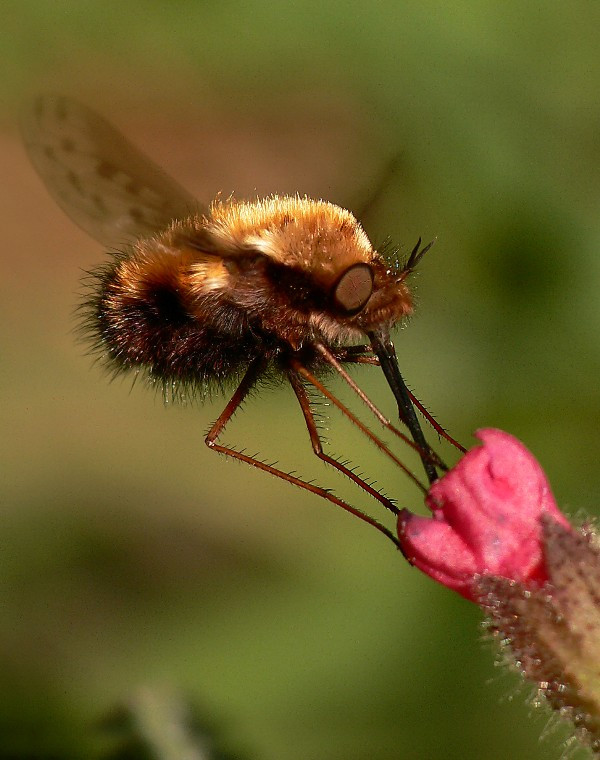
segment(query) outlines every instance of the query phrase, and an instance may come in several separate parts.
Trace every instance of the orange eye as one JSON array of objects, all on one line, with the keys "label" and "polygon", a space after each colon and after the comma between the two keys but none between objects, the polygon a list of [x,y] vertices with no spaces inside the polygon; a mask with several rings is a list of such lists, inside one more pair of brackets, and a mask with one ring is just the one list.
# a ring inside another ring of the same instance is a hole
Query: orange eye
[{"label": "orange eye", "polygon": [[352,266],[345,271],[341,276],[333,290],[333,296],[335,304],[342,310],[349,314],[357,313],[366,305],[372,293],[373,287],[373,272],[368,264],[360,263]]}]

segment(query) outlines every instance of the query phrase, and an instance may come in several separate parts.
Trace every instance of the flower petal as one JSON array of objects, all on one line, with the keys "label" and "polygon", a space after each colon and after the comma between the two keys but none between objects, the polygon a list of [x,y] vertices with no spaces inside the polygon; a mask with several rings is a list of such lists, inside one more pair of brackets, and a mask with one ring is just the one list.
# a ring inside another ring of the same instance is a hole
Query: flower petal
[{"label": "flower petal", "polygon": [[457,465],[432,485],[425,501],[432,512],[432,518],[417,517],[406,511],[399,515],[398,534],[405,554],[415,565],[432,577],[469,598],[473,598],[473,583],[476,575],[495,575],[525,582],[541,583],[547,578],[543,557],[541,515],[547,515],[568,529],[569,524],[556,505],[543,470],[537,461],[516,438],[500,430],[484,429],[475,434],[484,444],[469,451]]}]

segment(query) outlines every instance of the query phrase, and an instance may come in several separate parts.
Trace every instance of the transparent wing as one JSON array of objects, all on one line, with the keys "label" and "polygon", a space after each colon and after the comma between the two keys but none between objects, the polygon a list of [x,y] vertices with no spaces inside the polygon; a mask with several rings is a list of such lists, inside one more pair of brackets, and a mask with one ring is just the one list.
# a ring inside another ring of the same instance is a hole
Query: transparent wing
[{"label": "transparent wing", "polygon": [[131,240],[148,236],[166,228],[173,219],[181,219],[204,209],[191,195],[130,143],[104,119],[88,108],[66,97],[54,96],[40,96],[22,113],[21,126],[26,149],[35,168],[53,197],[70,218],[95,239],[107,246],[114,247]]}]

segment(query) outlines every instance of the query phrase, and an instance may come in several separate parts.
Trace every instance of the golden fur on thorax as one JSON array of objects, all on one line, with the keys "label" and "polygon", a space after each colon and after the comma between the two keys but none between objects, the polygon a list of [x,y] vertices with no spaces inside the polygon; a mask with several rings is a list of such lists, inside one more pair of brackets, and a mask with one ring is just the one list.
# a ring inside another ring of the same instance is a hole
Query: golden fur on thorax
[{"label": "golden fur on thorax", "polygon": [[[333,347],[363,339],[368,330],[394,324],[412,311],[412,298],[405,281],[407,273],[393,269],[372,247],[363,229],[350,212],[331,203],[304,198],[275,196],[254,202],[216,201],[206,214],[175,221],[162,233],[138,240],[104,272],[98,298],[94,303],[99,340],[119,366],[147,366],[153,374],[173,381],[211,375],[213,366],[228,368],[246,361],[254,353],[276,356],[321,342]],[[357,309],[345,309],[336,300],[337,282],[356,266],[366,268],[372,278],[365,304]]]},{"label": "golden fur on thorax", "polygon": [[369,263],[373,258],[374,252],[366,234],[351,212],[328,202],[297,196],[274,196],[252,202],[220,201],[212,203],[206,229],[225,250],[244,249],[250,247],[280,263],[309,272],[325,286],[336,279],[339,274],[353,264],[361,262]]}]

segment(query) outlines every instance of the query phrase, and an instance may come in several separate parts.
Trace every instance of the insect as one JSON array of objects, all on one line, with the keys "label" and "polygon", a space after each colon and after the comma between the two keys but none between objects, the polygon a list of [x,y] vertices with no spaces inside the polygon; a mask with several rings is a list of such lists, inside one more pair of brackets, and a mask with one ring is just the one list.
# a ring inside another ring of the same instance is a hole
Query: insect
[{"label": "insect", "polygon": [[[446,467],[427,443],[399,368],[389,330],[413,311],[408,277],[428,248],[418,243],[403,265],[391,263],[374,249],[358,221],[349,211],[322,200],[276,196],[249,202],[221,199],[205,207],[128,142],[114,127],[87,107],[65,97],[42,96],[23,114],[22,131],[31,161],[57,203],[83,229],[105,246],[119,249],[93,276],[84,310],[86,325],[94,345],[113,371],[139,371],[174,395],[206,389],[212,382],[222,386],[233,379],[238,386],[205,439],[208,446],[321,496],[376,527],[397,544],[397,539],[386,527],[325,489],[218,442],[222,432],[249,393],[264,377],[287,378],[303,413],[314,453],[396,514],[396,505],[342,463],[324,452],[307,387],[319,390],[405,471],[403,463],[318,379],[324,370],[335,370],[385,426],[419,451],[429,483]],[[352,363],[380,365],[395,397],[400,419],[410,431],[412,441],[388,421],[351,378],[344,366]],[[421,409],[442,435],[443,430]]]}]

